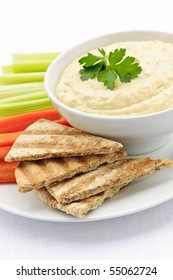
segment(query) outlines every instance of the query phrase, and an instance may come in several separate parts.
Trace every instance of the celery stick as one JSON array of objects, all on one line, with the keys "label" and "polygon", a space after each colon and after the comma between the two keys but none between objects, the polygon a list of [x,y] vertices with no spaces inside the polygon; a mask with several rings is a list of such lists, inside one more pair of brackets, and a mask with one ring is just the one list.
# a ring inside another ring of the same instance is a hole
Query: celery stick
[{"label": "celery stick", "polygon": [[32,88],[34,89],[41,86],[45,87],[44,86],[44,82],[32,82],[28,83],[24,83],[7,85],[1,85],[0,88],[0,92],[10,92],[18,90],[24,89],[24,90],[29,88],[33,89]]},{"label": "celery stick", "polygon": [[12,112],[11,110],[8,114],[7,112],[2,115],[1,113],[0,115],[0,119],[2,119],[12,116],[22,114],[29,112],[32,112],[46,110],[53,109],[53,107],[49,104],[47,105],[43,105],[40,107],[34,108],[36,107],[27,108],[22,111],[19,110],[15,112],[15,111]]},{"label": "celery stick", "polygon": [[41,91],[37,92],[33,92],[25,94],[24,94],[21,96],[15,96],[2,99],[1,100],[1,104],[6,103],[4,104],[11,103],[20,102],[28,100],[28,101],[37,99],[46,98],[47,96],[46,92],[44,91]]},{"label": "celery stick", "polygon": [[29,112],[33,112],[37,111],[46,110],[52,109],[54,108],[50,105],[43,105],[39,107],[24,108],[26,109],[23,110],[11,111],[8,113],[6,111],[6,113],[2,115],[3,114],[0,114],[0,118],[4,118],[15,115],[22,114]]},{"label": "celery stick", "polygon": [[51,103],[48,97],[46,97],[40,100],[38,100],[34,101],[36,100],[25,101],[14,103],[2,104],[1,102],[0,107],[0,113],[2,112],[1,110],[13,110],[17,109],[21,106],[22,108],[31,106],[40,105],[47,103],[48,103],[52,104]]},{"label": "celery stick", "polygon": [[53,106],[50,101],[49,98],[44,98],[40,100],[38,100],[24,101],[20,102],[4,104],[0,104],[0,117],[4,117],[21,113],[32,111],[40,110],[49,109],[53,108]]},{"label": "celery stick", "polygon": [[45,91],[44,87],[37,87],[39,88],[31,89],[29,88],[24,90],[20,89],[22,90],[17,90],[10,92],[0,92],[0,99],[8,98],[12,97],[21,96],[25,94],[35,93],[41,91]]},{"label": "celery stick", "polygon": [[13,70],[13,69],[12,65],[6,65],[1,67],[2,71],[2,74],[9,74],[14,73]]},{"label": "celery stick", "polygon": [[41,87],[21,89],[20,89],[7,92],[6,91],[2,92],[4,91],[1,92],[0,90],[0,100],[4,99],[5,98],[15,97],[19,96],[19,97],[26,94],[34,93],[42,91],[46,92],[45,91],[45,90],[43,86],[39,86]]},{"label": "celery stick", "polygon": [[22,53],[17,54],[13,54],[12,57],[14,63],[17,63],[23,61],[31,61],[48,60],[52,60],[57,57],[60,53],[58,52],[54,52],[56,53],[28,53],[20,54]]},{"label": "celery stick", "polygon": [[35,73],[28,73],[12,74],[7,74],[0,76],[0,85],[16,84],[21,83],[26,83],[39,81],[43,81],[44,79],[45,72],[37,72]]},{"label": "celery stick", "polygon": [[52,61],[52,59],[48,60],[28,61],[24,61],[16,63],[13,63],[11,66],[13,70],[14,73],[20,73],[37,72],[45,72]]}]

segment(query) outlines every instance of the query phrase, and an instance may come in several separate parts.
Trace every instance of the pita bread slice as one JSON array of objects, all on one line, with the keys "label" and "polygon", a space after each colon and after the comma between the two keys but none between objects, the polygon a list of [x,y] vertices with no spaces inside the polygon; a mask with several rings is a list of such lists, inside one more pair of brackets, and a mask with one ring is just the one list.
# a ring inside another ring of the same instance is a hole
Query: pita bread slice
[{"label": "pita bread slice", "polygon": [[166,159],[157,160],[153,160],[151,165],[151,161],[145,159],[144,158],[142,170],[140,164],[139,167],[139,171],[137,167],[135,170],[131,170],[131,176],[129,173],[129,176],[125,176],[116,182],[113,187],[106,190],[95,195],[85,198],[81,200],[75,201],[68,204],[64,204],[60,202],[57,201],[44,187],[37,190],[36,191],[37,196],[44,202],[49,205],[49,206],[60,210],[78,218],[83,218],[88,212],[97,208],[102,205],[103,201],[107,199],[112,197],[131,182],[143,176],[149,175],[155,171],[172,166],[173,166],[173,164],[170,160]]},{"label": "pita bread slice", "polygon": [[83,199],[94,195],[114,187],[118,184],[123,185],[126,181],[130,182],[135,180],[140,177],[148,175],[158,170],[168,167],[173,166],[173,162],[167,159],[163,159],[153,160],[148,157],[146,158],[140,158],[126,159],[116,162],[110,164],[106,164],[97,168],[96,170],[88,172],[84,174],[78,175],[70,179],[65,180],[59,183],[55,183],[48,186],[47,187],[48,192],[59,202],[64,204]]},{"label": "pita bread slice", "polygon": [[69,203],[70,204],[64,204],[60,202],[59,202],[49,193],[45,187],[42,187],[36,190],[35,191],[35,192],[39,199],[40,199],[45,203],[50,206],[50,207],[55,208],[78,218],[82,218],[90,211],[94,210],[100,206],[101,206],[105,199],[110,198],[114,195],[119,192],[119,190],[127,185],[131,181],[124,181],[124,183],[122,184],[118,184],[115,187],[108,190],[81,200]]},{"label": "pita bread slice", "polygon": [[15,171],[16,180],[18,187],[19,192],[27,192],[32,190],[37,189],[43,186],[49,185],[54,182],[61,181],[67,178],[69,178],[79,173],[81,173],[96,169],[96,168],[105,163],[111,163],[117,160],[123,159],[126,155],[126,152],[122,150],[116,152],[107,154],[97,155],[93,155],[77,157],[68,157],[52,159],[47,159],[35,161],[21,161]]},{"label": "pita bread slice", "polygon": [[68,204],[63,204],[59,202],[57,202],[55,198],[52,196],[50,194],[45,187],[41,187],[43,188],[38,189],[35,191],[38,198],[48,205],[53,208],[55,208],[78,218],[83,218],[88,212],[97,208],[103,203],[106,198],[110,197],[114,194],[112,188],[111,191],[103,192],[97,195],[92,196],[83,200],[77,202],[73,202]]},{"label": "pita bread slice", "polygon": [[111,153],[116,151],[122,148],[122,144],[117,142],[83,132],[77,129],[69,127],[49,121],[44,119],[40,119],[28,127],[17,139],[10,150],[5,159],[7,162],[16,161],[30,160],[34,160],[59,157],[76,156],[88,155],[93,154],[100,154]]}]

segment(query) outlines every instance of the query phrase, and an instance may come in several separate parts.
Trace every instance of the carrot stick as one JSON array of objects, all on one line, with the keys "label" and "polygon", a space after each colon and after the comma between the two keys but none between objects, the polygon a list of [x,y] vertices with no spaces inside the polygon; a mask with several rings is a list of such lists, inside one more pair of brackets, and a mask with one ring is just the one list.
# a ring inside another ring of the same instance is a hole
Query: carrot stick
[{"label": "carrot stick", "polygon": [[54,120],[54,122],[64,125],[68,126],[72,126],[62,117],[60,119],[56,120]]},{"label": "carrot stick", "polygon": [[16,182],[14,171],[18,164],[18,162],[12,162],[8,163],[3,161],[4,162],[0,162],[0,183],[5,183]]},{"label": "carrot stick", "polygon": [[0,171],[0,183],[15,183],[16,181],[14,172],[10,172],[2,173]]},{"label": "carrot stick", "polygon": [[2,161],[4,162],[0,162],[0,183],[15,183],[16,181],[14,172],[16,167],[17,167],[18,163],[17,161],[15,162],[8,162]]},{"label": "carrot stick", "polygon": [[[13,144],[17,138],[23,131],[19,131],[17,132],[5,133],[1,133],[0,136],[0,147],[2,147],[9,146]],[[60,119],[56,120],[54,120],[54,122],[59,123],[63,125],[71,126],[70,125],[62,116]]]},{"label": "carrot stick", "polygon": [[7,155],[11,148],[11,146],[6,146],[4,147],[0,147],[0,161],[4,160],[5,156]]},{"label": "carrot stick", "polygon": [[17,138],[23,131],[17,131],[19,132],[6,133],[0,134],[0,147],[2,147],[12,145]]},{"label": "carrot stick", "polygon": [[7,162],[3,161],[1,162],[0,163],[0,171],[1,173],[12,172],[14,171],[18,164],[18,162]]},{"label": "carrot stick", "polygon": [[47,110],[32,112],[14,116],[12,117],[10,117],[0,120],[0,133],[8,133],[12,132],[21,131],[25,129],[31,124],[38,120],[38,119],[43,118],[50,120],[56,120],[60,118],[61,117],[57,110],[53,109],[49,110]]},{"label": "carrot stick", "polygon": [[14,183],[16,182],[15,175],[15,168],[17,167],[18,163],[19,162],[12,162],[8,163],[3,160],[3,161],[0,162],[0,183]]}]

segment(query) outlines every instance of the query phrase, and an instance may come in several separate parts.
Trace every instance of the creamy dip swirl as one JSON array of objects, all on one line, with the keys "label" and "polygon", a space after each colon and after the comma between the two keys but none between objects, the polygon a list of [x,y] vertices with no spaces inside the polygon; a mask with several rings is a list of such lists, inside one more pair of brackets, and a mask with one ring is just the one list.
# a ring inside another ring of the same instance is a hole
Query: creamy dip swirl
[{"label": "creamy dip swirl", "polygon": [[[56,88],[56,93],[59,100],[63,103],[78,110],[92,114],[111,115],[119,115],[123,116],[130,115],[137,115],[154,113],[168,108],[173,107],[173,44],[159,41],[130,41],[126,42],[122,42],[109,45],[104,48],[107,53],[113,51],[117,48],[126,48],[126,55],[135,57],[142,68],[142,71],[140,75],[129,83],[122,83],[118,80],[116,80],[116,87],[113,91],[108,89],[100,82],[98,82],[96,78],[85,81],[81,81],[79,71],[81,67],[78,62],[79,58],[76,59],[67,66],[60,78]],[[98,50],[94,50],[90,52],[99,55]]]}]

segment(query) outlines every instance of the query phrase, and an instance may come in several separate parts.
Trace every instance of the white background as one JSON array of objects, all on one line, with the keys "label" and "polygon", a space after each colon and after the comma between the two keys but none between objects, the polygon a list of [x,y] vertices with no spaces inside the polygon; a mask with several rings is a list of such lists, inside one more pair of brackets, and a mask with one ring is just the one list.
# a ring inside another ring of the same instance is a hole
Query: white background
[{"label": "white background", "polygon": [[[125,217],[92,223],[69,224],[63,223],[50,223],[23,218],[0,210],[0,259],[88,259],[173,259],[173,200],[149,210]],[[0,65],[6,64],[10,62],[11,54],[19,52],[42,52],[63,51],[79,42],[98,35],[119,31],[132,30],[157,30],[161,31],[172,32],[173,26],[173,10],[171,4],[172,1],[165,0],[161,1],[147,0],[143,1],[137,0],[103,0],[10,0],[0,0]]]}]

